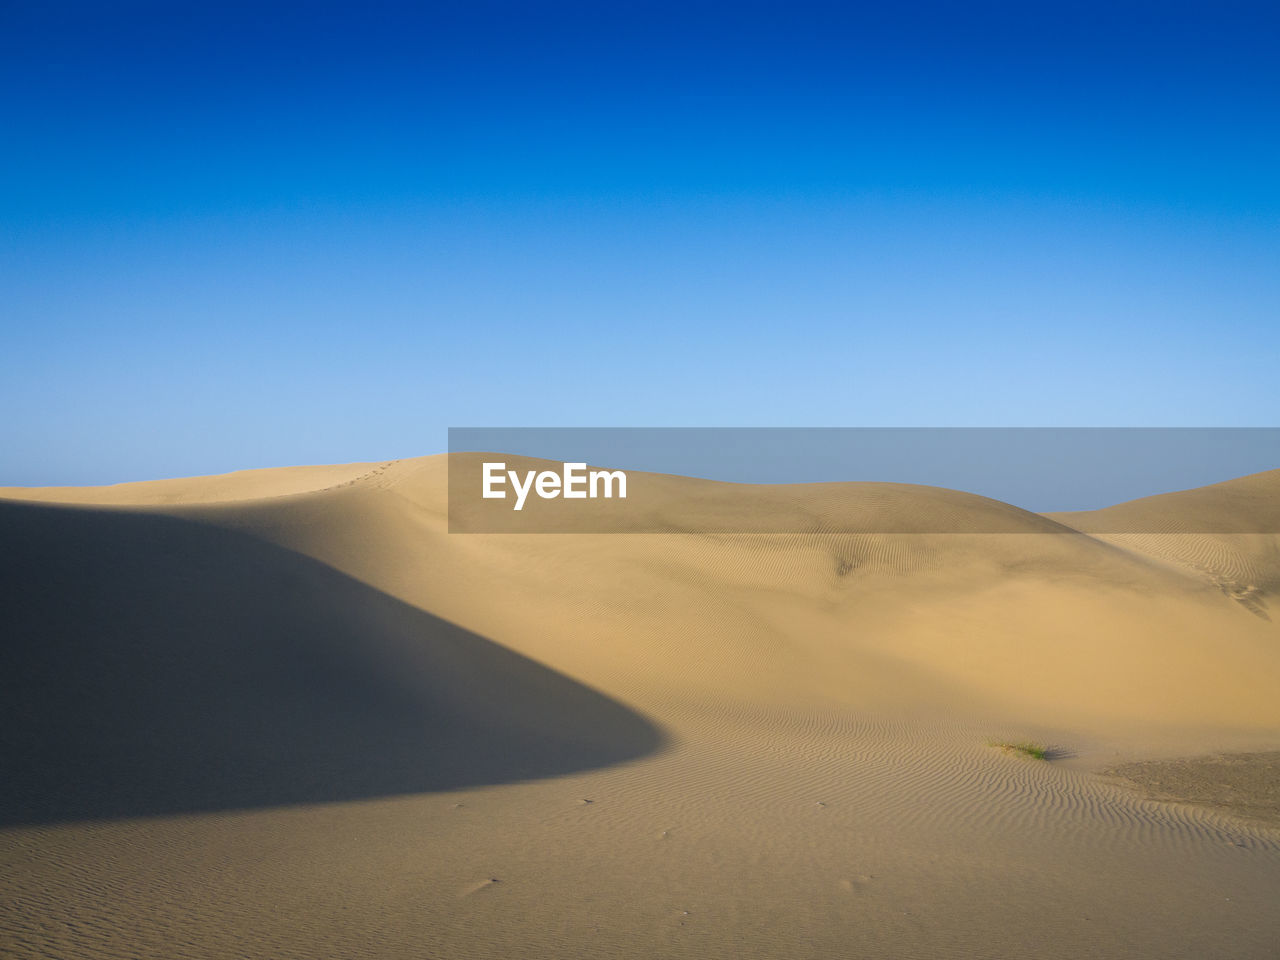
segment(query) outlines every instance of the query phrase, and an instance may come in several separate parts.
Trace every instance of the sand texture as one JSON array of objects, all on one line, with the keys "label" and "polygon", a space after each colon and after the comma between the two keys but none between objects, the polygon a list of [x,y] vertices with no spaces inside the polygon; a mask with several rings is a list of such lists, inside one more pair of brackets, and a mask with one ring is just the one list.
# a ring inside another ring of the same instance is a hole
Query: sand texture
[{"label": "sand texture", "polygon": [[[1280,720],[1280,535],[1257,533],[1259,511],[1280,512],[1280,471],[1087,513],[1044,516],[950,490],[853,483],[752,489],[751,516],[803,511],[838,529],[843,512],[901,512],[901,533],[448,534],[445,456],[384,463],[262,471],[100,488],[0,489],[0,956],[18,958],[806,958],[1276,958],[1280,938],[1280,826],[1274,816]],[[741,488],[669,477],[651,481],[676,502],[688,493],[715,514],[744,509]],[[1026,741],[1053,748],[1045,761],[993,745]]]}]

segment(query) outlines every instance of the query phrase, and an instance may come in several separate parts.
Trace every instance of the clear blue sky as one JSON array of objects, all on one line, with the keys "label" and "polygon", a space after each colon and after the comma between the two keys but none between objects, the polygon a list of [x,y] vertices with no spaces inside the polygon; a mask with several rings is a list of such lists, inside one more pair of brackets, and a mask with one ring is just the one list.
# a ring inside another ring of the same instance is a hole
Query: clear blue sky
[{"label": "clear blue sky", "polygon": [[482,4],[71,3],[0,0],[0,484],[100,483],[275,465],[391,458],[443,451],[447,426],[502,425],[1133,425],[1277,425],[1280,412],[1280,17],[1272,3],[926,4]]}]

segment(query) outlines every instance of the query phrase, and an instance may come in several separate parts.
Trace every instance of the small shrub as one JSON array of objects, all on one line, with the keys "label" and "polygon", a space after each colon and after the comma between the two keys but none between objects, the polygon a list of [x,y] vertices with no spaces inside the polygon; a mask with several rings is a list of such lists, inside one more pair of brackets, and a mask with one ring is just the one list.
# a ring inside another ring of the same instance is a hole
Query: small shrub
[{"label": "small shrub", "polygon": [[989,741],[989,745],[997,747],[1010,753],[1014,753],[1038,760],[1047,760],[1051,758],[1052,752],[1050,747],[1029,741],[1016,742],[996,741]]}]

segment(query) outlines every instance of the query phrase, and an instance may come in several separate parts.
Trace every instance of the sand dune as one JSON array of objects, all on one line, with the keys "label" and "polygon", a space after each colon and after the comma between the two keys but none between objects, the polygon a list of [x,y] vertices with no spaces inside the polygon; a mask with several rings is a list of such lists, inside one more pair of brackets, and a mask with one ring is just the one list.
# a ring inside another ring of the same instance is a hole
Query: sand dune
[{"label": "sand dune", "polygon": [[1209,583],[1259,617],[1268,621],[1267,597],[1280,589],[1280,535],[1257,531],[1280,531],[1280,471],[1269,471],[1197,489],[1149,497],[1097,511],[1057,514],[1055,519],[1141,555],[1164,561]]},{"label": "sand dune", "polygon": [[150,506],[239,501],[279,497],[330,489],[371,479],[387,465],[379,463],[356,463],[352,464],[246,470],[215,476],[170,479],[85,487],[40,487],[0,489],[0,495],[26,501],[128,506]]},{"label": "sand dune", "polygon": [[0,565],[11,615],[0,663],[12,686],[0,707],[3,766],[11,775],[0,797],[0,823],[86,819],[339,800],[439,790],[562,773],[626,759],[654,750],[661,738],[652,725],[604,697],[521,656],[293,552],[237,532],[159,515],[0,504],[7,549]]},{"label": "sand dune", "polygon": [[[445,457],[404,461],[69,490],[0,490],[5,616],[0,941],[12,956],[864,957],[1271,957],[1280,938],[1280,833],[1214,804],[1152,801],[1097,773],[1120,762],[1280,748],[1280,632],[1268,607],[1280,583],[1280,536],[1255,533],[1261,511],[1280,511],[1280,471],[1086,514],[1042,516],[958,492],[890,483],[749,487],[653,476],[636,481],[718,516],[804,516],[813,532],[710,535],[678,531],[619,535],[448,534]],[[1059,760],[1037,762],[987,745],[992,739],[1056,744]],[[901,533],[831,533],[869,515]]]}]

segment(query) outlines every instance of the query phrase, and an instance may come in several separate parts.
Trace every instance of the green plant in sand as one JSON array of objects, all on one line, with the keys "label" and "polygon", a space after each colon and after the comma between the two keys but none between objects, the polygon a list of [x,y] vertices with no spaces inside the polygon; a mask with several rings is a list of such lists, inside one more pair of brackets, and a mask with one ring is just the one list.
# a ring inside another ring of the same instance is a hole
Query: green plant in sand
[{"label": "green plant in sand", "polygon": [[1027,741],[1012,742],[990,740],[987,745],[999,748],[1007,752],[1012,753],[1039,760],[1049,760],[1051,755],[1051,749],[1047,746],[1033,742]]}]

